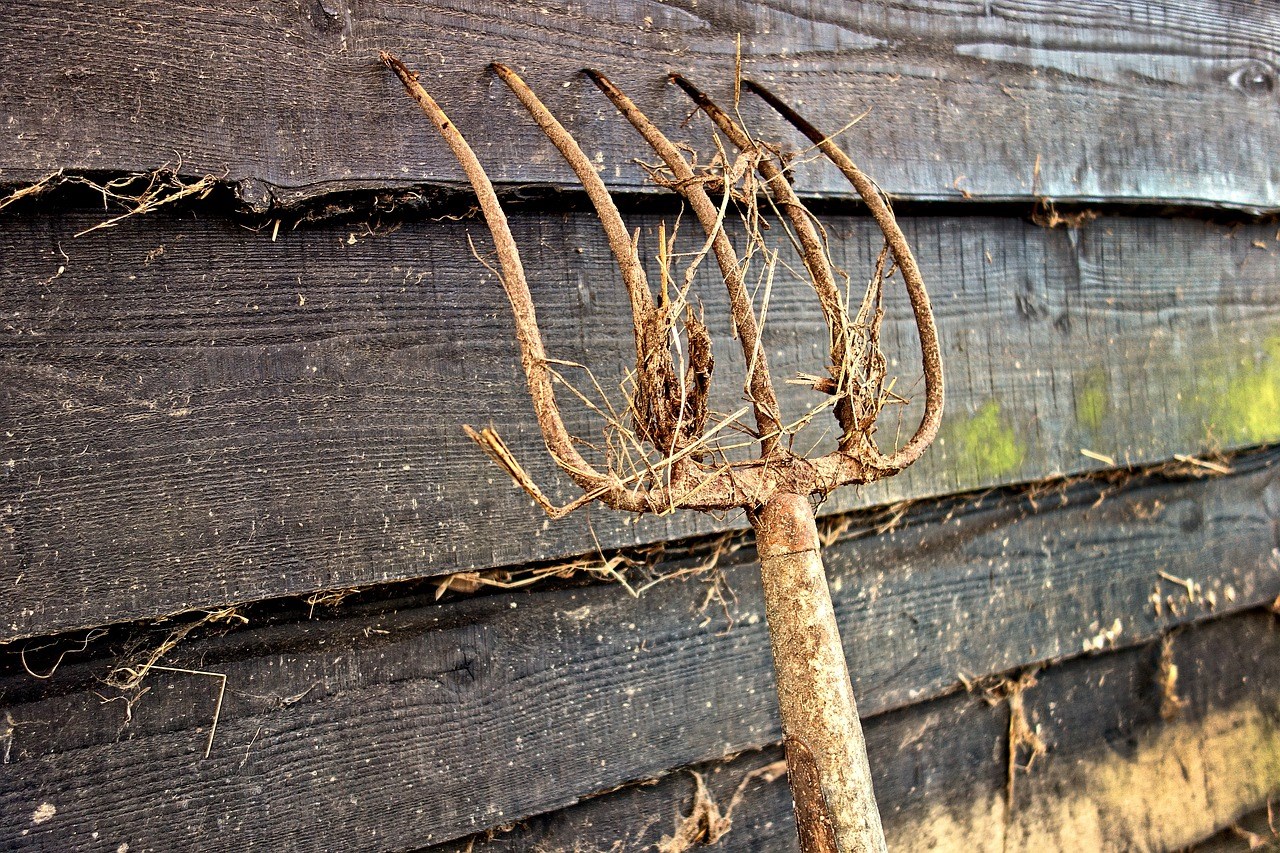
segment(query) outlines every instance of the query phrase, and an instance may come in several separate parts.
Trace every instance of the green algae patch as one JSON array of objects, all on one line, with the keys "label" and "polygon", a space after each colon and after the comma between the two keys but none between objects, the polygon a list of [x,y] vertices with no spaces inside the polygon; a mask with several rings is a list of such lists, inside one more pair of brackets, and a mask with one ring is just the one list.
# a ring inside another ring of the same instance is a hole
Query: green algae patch
[{"label": "green algae patch", "polygon": [[1110,380],[1105,370],[1096,367],[1084,374],[1078,381],[1074,389],[1074,403],[1077,423],[1083,429],[1091,433],[1099,433],[1111,408]]},{"label": "green algae patch", "polygon": [[1002,416],[1000,406],[995,400],[989,400],[973,415],[963,420],[952,420],[944,425],[942,440],[957,467],[970,469],[976,472],[981,481],[987,482],[1019,470],[1025,460],[1026,448]]},{"label": "green algae patch", "polygon": [[1232,446],[1266,443],[1280,438],[1280,336],[1268,338],[1262,345],[1260,354],[1244,358],[1227,368],[1221,395],[1207,402],[1206,429],[1220,440]]}]

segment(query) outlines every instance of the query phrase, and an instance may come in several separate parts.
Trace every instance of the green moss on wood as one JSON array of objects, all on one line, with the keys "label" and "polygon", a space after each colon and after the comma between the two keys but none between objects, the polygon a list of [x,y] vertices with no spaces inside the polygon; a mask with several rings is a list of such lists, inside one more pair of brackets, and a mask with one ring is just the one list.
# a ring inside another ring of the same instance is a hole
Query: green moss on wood
[{"label": "green moss on wood", "polygon": [[1100,432],[1111,405],[1110,380],[1106,371],[1100,368],[1090,370],[1079,379],[1074,390],[1074,398],[1076,418],[1080,427],[1092,433]]},{"label": "green moss on wood", "polygon": [[973,415],[963,420],[950,420],[944,428],[943,440],[957,467],[974,470],[982,481],[989,482],[1015,471],[1022,466],[1026,455],[1025,445],[1019,441],[1015,432],[1002,416],[999,402],[990,399]]},{"label": "green moss on wood", "polygon": [[1219,439],[1230,444],[1258,444],[1280,439],[1280,336],[1267,338],[1263,344],[1260,356],[1245,356],[1233,365],[1229,365],[1223,394],[1210,402],[1206,428]]}]

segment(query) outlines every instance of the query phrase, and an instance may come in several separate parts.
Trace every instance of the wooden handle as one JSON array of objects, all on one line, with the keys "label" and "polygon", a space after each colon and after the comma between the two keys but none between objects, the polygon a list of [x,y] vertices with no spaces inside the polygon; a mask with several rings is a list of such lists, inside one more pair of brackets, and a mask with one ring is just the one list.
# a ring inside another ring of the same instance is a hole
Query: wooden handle
[{"label": "wooden handle", "polygon": [[803,853],[887,853],[883,830],[876,806],[864,740],[825,575],[813,513],[808,498],[780,494],[752,515],[760,556],[767,616],[770,632],[791,787],[795,802],[797,826]]}]

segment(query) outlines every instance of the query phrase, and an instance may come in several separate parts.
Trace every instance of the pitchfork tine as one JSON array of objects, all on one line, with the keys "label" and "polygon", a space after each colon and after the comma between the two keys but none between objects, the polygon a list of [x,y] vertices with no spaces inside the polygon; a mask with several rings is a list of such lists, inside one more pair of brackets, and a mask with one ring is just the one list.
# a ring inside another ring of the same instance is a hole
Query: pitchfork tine
[{"label": "pitchfork tine", "polygon": [[749,396],[754,408],[763,454],[768,457],[778,445],[782,425],[776,396],[771,382],[754,310],[746,288],[740,262],[721,224],[717,209],[684,156],[629,98],[601,73],[590,68],[584,71],[662,159],[675,177],[674,189],[688,201],[696,217],[709,237],[729,295],[734,322],[747,365],[754,366],[747,379]]},{"label": "pitchfork tine", "polygon": [[472,185],[494,242],[502,269],[501,282],[511,304],[516,323],[516,334],[528,387],[548,451],[559,466],[585,490],[590,491],[610,482],[611,478],[599,472],[582,457],[564,423],[556,402],[544,346],[537,323],[536,313],[517,246],[492,184],[476,155],[452,121],[418,81],[417,75],[392,55],[382,51],[380,58],[399,78],[407,91],[433,123],[451,150]]},{"label": "pitchfork tine", "polygon": [[903,447],[881,460],[879,464],[893,468],[906,467],[918,459],[936,435],[940,424],[944,398],[944,385],[940,349],[930,302],[919,268],[902,231],[879,189],[830,138],[807,121],[768,89],[750,80],[742,80],[743,86],[760,97],[813,143],[846,177],[865,202],[884,235],[903,278],[915,318],[921,345],[925,390],[925,411],[917,431]]},{"label": "pitchfork tine", "polygon": [[[684,398],[676,402],[677,412],[671,412],[670,386],[677,382],[677,368],[673,363],[668,333],[676,318],[668,317],[665,307],[656,308],[635,241],[628,233],[617,206],[593,164],[570,133],[553,115],[515,71],[500,63],[492,63],[490,67],[516,96],[575,173],[592,202],[621,271],[631,304],[636,355],[635,421],[641,436],[653,439],[670,454],[679,449],[683,432],[699,432],[705,420],[705,390],[695,382],[686,380]],[[705,330],[697,319],[691,316],[684,323],[689,338],[690,364],[684,370],[689,380],[711,371],[709,342],[701,346]],[[686,421],[681,417],[687,408],[695,415]]]},{"label": "pitchfork tine", "polygon": [[[800,201],[786,177],[785,168],[778,164],[771,153],[762,151],[756,166],[778,208],[785,214],[795,230],[802,259],[819,300],[829,332],[829,354],[837,399],[835,413],[843,431],[840,447],[847,450],[858,428],[857,419],[851,399],[856,389],[849,387],[852,354],[845,299],[836,283],[826,248],[809,212]],[[683,75],[672,73],[670,77],[739,149],[760,151],[761,147],[735,120]]]},{"label": "pitchfork tine", "polygon": [[[760,159],[758,169],[780,209],[784,211],[795,228],[803,251],[802,259],[811,275],[814,287],[822,294],[842,303],[842,296],[835,284],[833,274],[820,237],[809,214],[799,200],[785,175],[785,171],[770,157]],[[735,146],[743,150],[759,148],[755,140],[707,95],[681,74],[674,73],[669,76],[713,121]]]},{"label": "pitchfork tine", "polygon": [[623,279],[632,303],[633,317],[637,328],[641,328],[653,306],[653,297],[640,259],[618,209],[595,167],[572,136],[547,108],[516,72],[507,66],[495,62],[489,66],[516,96],[577,176],[599,216],[611,249],[621,269]]}]

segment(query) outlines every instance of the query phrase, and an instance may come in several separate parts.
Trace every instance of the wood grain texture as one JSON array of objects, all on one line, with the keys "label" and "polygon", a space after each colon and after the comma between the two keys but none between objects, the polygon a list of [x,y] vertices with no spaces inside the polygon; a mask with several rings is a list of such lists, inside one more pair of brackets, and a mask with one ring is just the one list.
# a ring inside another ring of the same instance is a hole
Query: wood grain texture
[{"label": "wood grain texture", "polygon": [[[1088,0],[1065,7],[1028,0],[825,2],[706,0],[565,3],[350,0],[174,6],[153,0],[72,6],[54,0],[9,2],[0,73],[0,181],[29,182],[58,169],[141,172],[180,161],[185,172],[221,175],[256,210],[355,189],[400,189],[461,182],[458,169],[376,57],[380,49],[396,51],[417,69],[502,184],[573,186],[568,173],[510,96],[483,69],[494,60],[516,67],[601,162],[615,187],[648,190],[632,159],[644,153],[634,136],[578,72],[587,65],[610,73],[660,123],[675,132],[689,104],[663,81],[670,70],[689,73],[714,96],[731,101],[735,40],[741,34],[744,72],[772,87],[832,133],[866,110],[871,112],[841,137],[862,167],[893,195],[911,199],[992,200],[1051,198],[1083,201],[1187,203],[1259,211],[1280,208],[1280,82],[1280,14],[1273,5],[1242,0]],[[853,197],[830,169],[804,169],[800,182],[806,194]],[[743,113],[765,138],[798,142],[767,110],[747,99]],[[706,126],[697,122],[686,133],[708,152]]]},{"label": "wood grain texture", "polygon": [[[714,604],[701,611],[708,587],[698,580],[661,583],[636,601],[614,586],[525,591],[437,603],[404,597],[350,604],[317,621],[253,624],[225,635],[188,640],[165,658],[165,665],[225,674],[227,689],[209,759],[203,759],[219,683],[216,677],[151,671],[131,707],[102,681],[120,641],[79,653],[82,636],[10,646],[1,683],[0,848],[69,851],[128,841],[133,849],[329,849],[406,850],[555,810],[612,787],[780,740],[757,563],[745,549],[724,564],[732,626]],[[1105,648],[1147,643],[1170,627],[1265,603],[1280,593],[1275,547],[1280,511],[1273,452],[1242,462],[1239,475],[1199,482],[1136,481],[1118,492],[1083,483],[1032,507],[1023,497],[965,505],[951,499],[921,504],[883,537],[844,539],[826,551],[834,600],[863,714],[880,715],[954,691],[962,679]],[[896,735],[870,735],[885,791],[927,790],[938,781],[997,776],[1002,720],[967,700],[927,707],[892,731],[920,730],[922,740],[902,753],[921,767],[884,761],[901,744]],[[1275,641],[1249,635],[1221,677],[1272,649]],[[946,777],[928,770],[933,738],[951,741]],[[1179,658],[1185,689],[1217,676]],[[164,639],[172,626],[162,626],[129,647],[135,656]],[[1080,694],[1067,706],[1098,714],[1104,694]],[[21,669],[18,651],[42,675],[67,651],[51,680],[37,681]],[[1196,602],[1159,573],[1201,584]],[[57,808],[57,818],[37,825],[30,818],[45,801]],[[1177,605],[1153,608],[1153,591]],[[1052,722],[1055,737],[1073,724]]]},{"label": "wood grain texture", "polygon": [[[0,639],[39,635],[238,602],[546,559],[744,525],[742,518],[710,519],[690,512],[638,520],[595,509],[552,524],[465,438],[462,424],[494,424],[536,479],[564,498],[577,496],[552,470],[533,422],[501,290],[466,247],[478,224],[411,222],[372,237],[358,226],[305,228],[271,237],[221,221],[155,217],[72,239],[100,215],[83,212],[8,220],[0,224],[0,317],[0,584],[7,591]],[[889,482],[833,495],[826,512],[1106,467],[1081,449],[1127,464],[1156,463],[1210,445],[1234,448],[1280,439],[1280,306],[1273,297],[1280,253],[1271,225],[1229,229],[1196,221],[1107,218],[1077,231],[1045,230],[1017,220],[923,218],[904,222],[934,296],[950,397],[940,439],[920,463]],[[629,312],[601,233],[587,214],[530,214],[513,218],[552,355],[587,362],[605,386],[614,388],[631,362]],[[786,273],[775,279],[765,336],[776,377],[821,370],[825,332],[809,287]],[[739,408],[742,366],[732,356],[722,285],[710,277],[698,283],[717,348],[714,405],[723,412]],[[882,338],[901,389],[918,397],[918,354],[904,299],[894,292]],[[836,260],[856,277],[870,269],[881,241],[869,219],[828,219]],[[784,413],[794,418],[816,403],[814,392],[780,383]],[[570,427],[590,436],[600,422],[569,406]],[[796,441],[802,449],[832,433],[820,422]],[[628,217],[650,239],[656,213]],[[885,442],[899,431],[892,411],[882,419]]]},{"label": "wood grain texture", "polygon": [[[1024,694],[1025,712],[1049,750],[1017,778],[1012,810],[1006,798],[1007,704],[991,706],[978,697],[960,693],[875,718],[868,726],[868,741],[890,849],[905,851],[1068,851],[1179,850],[1212,835],[1280,792],[1280,637],[1267,614],[1230,618],[1181,634],[1175,642],[1181,689],[1188,706],[1174,721],[1160,719],[1158,650],[1150,646],[1073,662],[1046,670]],[[430,853],[520,851],[647,851],[674,832],[678,820],[691,812],[694,771],[702,774],[715,805],[724,810],[750,772],[782,757],[778,747],[696,767],[649,785],[631,787],[518,825],[510,831],[430,848]],[[787,783],[747,781],[727,834],[704,849],[720,851],[797,850]],[[1248,850],[1248,842],[1235,834],[1194,850]],[[1270,836],[1264,814],[1250,825],[1263,836]]]}]

